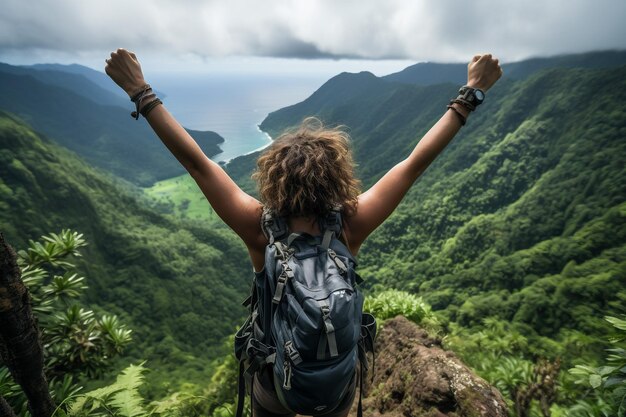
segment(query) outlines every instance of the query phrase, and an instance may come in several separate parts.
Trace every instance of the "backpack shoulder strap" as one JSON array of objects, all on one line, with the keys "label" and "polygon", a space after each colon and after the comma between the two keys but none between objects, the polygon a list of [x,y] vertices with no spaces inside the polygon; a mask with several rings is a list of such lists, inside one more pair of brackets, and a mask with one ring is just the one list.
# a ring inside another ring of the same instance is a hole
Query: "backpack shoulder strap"
[{"label": "backpack shoulder strap", "polygon": [[261,218],[261,227],[264,234],[271,244],[278,240],[285,238],[288,234],[288,227],[287,223],[284,218],[276,215],[267,208],[264,208]]},{"label": "backpack shoulder strap", "polygon": [[332,238],[334,233],[336,238],[340,238],[342,231],[342,225],[341,208],[340,206],[336,206],[323,218],[320,221],[319,225],[320,229],[323,233],[323,238],[321,246],[324,249],[328,249]]}]

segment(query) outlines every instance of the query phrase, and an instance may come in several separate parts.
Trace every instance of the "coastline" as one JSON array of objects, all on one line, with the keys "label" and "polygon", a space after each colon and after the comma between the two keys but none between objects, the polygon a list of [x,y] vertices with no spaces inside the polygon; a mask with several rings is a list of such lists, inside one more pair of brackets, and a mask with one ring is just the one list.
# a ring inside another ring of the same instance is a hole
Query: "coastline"
[{"label": "coastline", "polygon": [[[262,151],[266,148],[273,142],[273,138],[265,131],[260,128],[260,124],[256,124],[256,128],[258,132],[263,134],[267,139],[268,142],[257,148],[242,154],[236,156],[229,159],[225,161],[219,161],[218,163],[223,166],[226,166],[235,159],[241,157],[250,155],[254,153]],[[216,155],[216,157],[220,155]]]}]

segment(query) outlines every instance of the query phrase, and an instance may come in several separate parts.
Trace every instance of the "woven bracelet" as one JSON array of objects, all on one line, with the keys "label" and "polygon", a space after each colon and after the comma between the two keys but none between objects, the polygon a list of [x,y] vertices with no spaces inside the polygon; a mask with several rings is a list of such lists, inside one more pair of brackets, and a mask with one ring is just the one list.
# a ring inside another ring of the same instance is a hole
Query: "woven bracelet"
[{"label": "woven bracelet", "polygon": [[140,110],[142,107],[142,103],[147,99],[154,97],[156,98],[156,94],[152,92],[152,88],[149,84],[145,84],[141,89],[141,90],[134,94],[131,98],[131,102],[135,103],[135,111],[131,112],[131,116],[136,120],[139,118]]},{"label": "woven bracelet", "polygon": [[145,93],[146,91],[151,89],[151,86],[148,84],[146,84],[140,88],[135,94],[131,96],[131,100],[132,102],[136,102],[141,96],[141,95]]},{"label": "woven bracelet", "polygon": [[147,115],[156,107],[161,104],[163,104],[161,100],[157,97],[156,99],[152,101],[145,106],[140,110],[140,114],[145,118],[147,118]]},{"label": "woven bracelet", "polygon": [[465,116],[461,114],[462,113],[451,104],[450,104],[446,107],[449,109],[453,110],[453,112],[457,115],[462,126],[464,126],[465,125],[467,120]]},{"label": "woven bracelet", "polygon": [[458,98],[455,99],[451,100],[449,104],[452,105],[450,104],[456,103],[461,105],[465,107],[470,112],[475,110],[476,108],[477,107],[468,101]]},{"label": "woven bracelet", "polygon": [[[143,104],[144,101],[152,98],[157,99],[156,94],[152,92],[151,88],[143,91],[141,95],[136,98],[135,103],[136,108],[135,111],[131,112],[131,116],[137,120],[139,117],[140,112],[141,114],[141,109],[144,107]],[[154,100],[148,100],[148,104],[152,102]]]}]

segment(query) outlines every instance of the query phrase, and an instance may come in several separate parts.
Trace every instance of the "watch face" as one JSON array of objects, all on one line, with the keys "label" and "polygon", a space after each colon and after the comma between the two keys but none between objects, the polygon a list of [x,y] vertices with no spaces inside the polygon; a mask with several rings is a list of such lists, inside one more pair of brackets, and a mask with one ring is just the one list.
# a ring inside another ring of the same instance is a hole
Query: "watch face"
[{"label": "watch face", "polygon": [[476,89],[478,90],[475,90],[475,96],[477,100],[481,102],[483,101],[485,97],[484,93],[480,90]]}]

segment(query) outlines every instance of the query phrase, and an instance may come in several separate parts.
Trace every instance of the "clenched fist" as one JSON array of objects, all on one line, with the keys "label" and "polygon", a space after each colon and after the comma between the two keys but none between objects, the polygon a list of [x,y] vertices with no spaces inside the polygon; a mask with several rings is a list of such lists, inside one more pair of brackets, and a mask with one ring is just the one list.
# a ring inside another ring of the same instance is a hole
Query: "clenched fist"
[{"label": "clenched fist", "polygon": [[133,93],[142,88],[146,83],[142,71],[141,66],[134,53],[122,48],[120,48],[110,54],[111,57],[105,60],[106,64],[105,69],[106,74],[131,97]]},{"label": "clenched fist", "polygon": [[498,79],[502,76],[502,70],[497,59],[493,58],[491,54],[485,54],[483,55],[475,55],[468,65],[468,80],[467,85],[471,87],[480,89],[486,91],[493,86]]}]

